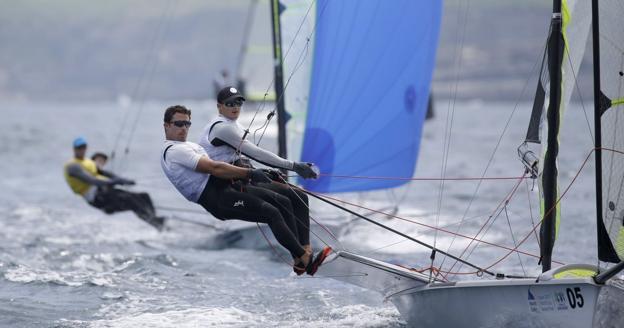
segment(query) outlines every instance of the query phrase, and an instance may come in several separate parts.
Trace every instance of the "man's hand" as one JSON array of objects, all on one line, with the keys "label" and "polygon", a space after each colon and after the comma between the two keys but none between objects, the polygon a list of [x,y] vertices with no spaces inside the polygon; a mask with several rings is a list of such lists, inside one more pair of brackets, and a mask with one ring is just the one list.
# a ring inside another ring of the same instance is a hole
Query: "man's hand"
[{"label": "man's hand", "polygon": [[264,169],[265,173],[268,177],[274,181],[281,182],[283,182],[287,180],[287,178],[281,171],[274,169]]},{"label": "man's hand", "polygon": [[273,181],[264,173],[263,169],[250,169],[249,175],[249,179],[250,179],[252,184],[263,183],[269,183]]},{"label": "man's hand", "polygon": [[293,166],[293,170],[300,176],[305,179],[309,179],[313,178],[314,179],[318,178],[318,174],[313,168],[313,163],[301,162],[295,162]]}]

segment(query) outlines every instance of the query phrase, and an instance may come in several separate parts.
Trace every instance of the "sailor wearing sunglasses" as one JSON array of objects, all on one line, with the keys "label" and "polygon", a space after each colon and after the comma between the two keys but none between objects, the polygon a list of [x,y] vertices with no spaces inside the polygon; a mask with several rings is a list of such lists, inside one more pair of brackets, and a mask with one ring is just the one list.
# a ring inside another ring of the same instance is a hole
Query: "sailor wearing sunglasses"
[{"label": "sailor wearing sunglasses", "polygon": [[[261,169],[245,168],[236,166],[216,160],[209,156],[201,146],[195,143],[186,141],[191,122],[191,111],[183,106],[177,105],[167,108],[164,115],[164,128],[166,137],[161,154],[161,167],[170,181],[182,195],[190,201],[197,203],[220,220],[236,219],[267,224],[280,244],[289,251],[295,260],[305,272],[307,268],[312,268],[312,253],[306,250],[299,240],[294,220],[291,216],[283,217],[283,208],[290,207],[286,212],[293,212],[288,199],[256,185],[272,182]],[[316,271],[307,270],[311,275]]]},{"label": "sailor wearing sunglasses", "polygon": [[[217,100],[218,116],[206,125],[201,135],[199,143],[213,159],[230,163],[243,167],[253,168],[250,159],[273,168],[290,170],[307,179],[319,177],[312,163],[295,162],[282,158],[275,154],[262,148],[243,138],[245,129],[237,122],[245,99],[237,88],[229,86],[224,88],[218,93]],[[310,224],[308,198],[306,194],[283,183],[274,183],[270,182],[258,184],[262,189],[256,188],[247,190],[248,194],[258,193],[258,197],[264,197],[281,211],[281,216],[285,218],[291,230],[297,237],[298,244],[302,244],[307,253],[312,253],[309,235]],[[294,271],[298,274],[302,274],[307,263],[298,263],[297,258],[293,256],[295,260]],[[284,182],[279,176],[275,175],[275,181]],[[220,181],[221,184],[229,184],[231,181]]]}]

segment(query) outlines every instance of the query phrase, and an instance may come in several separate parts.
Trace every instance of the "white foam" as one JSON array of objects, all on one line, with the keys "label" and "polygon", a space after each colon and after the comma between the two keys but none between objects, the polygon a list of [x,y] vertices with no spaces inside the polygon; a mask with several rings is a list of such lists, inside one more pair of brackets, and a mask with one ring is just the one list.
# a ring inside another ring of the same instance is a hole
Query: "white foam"
[{"label": "white foam", "polygon": [[227,308],[202,308],[182,310],[175,310],[158,313],[144,313],[107,320],[99,320],[91,322],[89,326],[94,328],[103,327],[133,328],[138,327],[148,327],[153,328],[166,327],[191,328],[212,326],[215,327],[245,327],[262,325],[263,317],[259,315],[231,307]]},{"label": "white foam", "polygon": [[13,282],[26,283],[39,282],[46,283],[50,283],[75,287],[87,284],[91,284],[99,286],[106,286],[111,287],[115,285],[111,276],[107,274],[87,274],[80,272],[60,272],[43,269],[34,269],[24,266],[19,266],[15,268],[8,269],[4,275],[5,279]]}]

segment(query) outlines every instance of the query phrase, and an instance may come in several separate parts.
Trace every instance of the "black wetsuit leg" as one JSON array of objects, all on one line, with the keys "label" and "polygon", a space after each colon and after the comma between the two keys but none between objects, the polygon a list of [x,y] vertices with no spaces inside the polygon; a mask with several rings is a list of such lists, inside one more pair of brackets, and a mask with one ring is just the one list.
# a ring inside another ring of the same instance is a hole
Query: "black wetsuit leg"
[{"label": "black wetsuit leg", "polygon": [[297,225],[298,239],[301,245],[306,245],[310,244],[310,228],[309,205],[308,196],[301,191],[281,183],[262,183],[257,186],[268,189],[287,197],[291,202],[295,219]]},{"label": "black wetsuit leg", "polygon": [[134,212],[137,216],[151,225],[159,229],[162,227],[163,219],[156,216],[155,210],[149,194],[144,192],[136,193],[114,188],[100,188],[97,193],[95,198],[91,205],[102,210],[108,214],[129,210]]},{"label": "black wetsuit leg", "polygon": [[243,185],[239,183],[232,184],[228,181],[211,176],[209,181],[198,201],[199,204],[216,217],[222,220],[236,219],[251,222],[264,223],[268,225],[278,242],[290,252],[293,257],[301,257],[305,252],[297,237],[295,221],[293,215],[282,215],[287,212],[294,212],[288,198],[267,189],[250,185]]}]

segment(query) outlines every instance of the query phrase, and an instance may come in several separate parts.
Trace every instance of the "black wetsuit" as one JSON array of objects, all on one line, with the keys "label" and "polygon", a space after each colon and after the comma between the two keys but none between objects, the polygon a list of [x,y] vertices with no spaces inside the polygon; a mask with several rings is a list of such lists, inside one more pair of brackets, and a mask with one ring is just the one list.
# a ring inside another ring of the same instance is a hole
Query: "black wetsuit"
[{"label": "black wetsuit", "polygon": [[[250,165],[249,158],[271,167],[289,170],[293,170],[294,163],[278,156],[255,145],[247,140],[242,141],[243,130],[236,121],[231,120],[219,115],[206,126],[200,139],[200,144],[206,151],[211,159],[228,162],[240,166]],[[286,198],[291,206],[281,206],[281,216],[288,222],[295,221],[288,224],[292,231],[297,237],[299,244],[307,246],[310,242],[309,236],[310,226],[308,198],[306,194],[300,191],[291,189],[287,185],[275,182],[268,184],[260,184],[255,188],[251,188],[244,192],[250,193],[264,199],[279,199],[285,202],[282,198]],[[259,192],[258,187],[265,189]],[[229,205],[222,205],[225,209]],[[253,217],[251,212],[248,217]],[[233,189],[238,187],[233,185]]]},{"label": "black wetsuit", "polygon": [[163,228],[165,218],[157,216],[152,202],[150,196],[144,192],[135,193],[113,187],[118,184],[135,184],[131,180],[123,179],[110,172],[98,168],[98,173],[110,179],[98,179],[87,172],[77,164],[67,165],[67,170],[69,175],[98,188],[93,199],[87,201],[89,204],[103,211],[108,214],[129,210],[134,212],[138,217],[159,230]]},{"label": "black wetsuit", "polygon": [[165,174],[178,191],[189,200],[198,203],[218,219],[224,220],[237,219],[250,222],[264,223],[269,226],[278,242],[291,253],[292,257],[301,257],[304,253],[303,244],[299,240],[299,235],[305,235],[304,242],[308,242],[307,227],[299,229],[297,221],[293,214],[294,210],[288,197],[279,194],[269,189],[235,180],[220,179],[212,175],[206,178],[206,182],[201,182],[206,174],[195,171],[197,164],[202,156],[208,156],[205,151],[200,145],[190,142],[167,141],[163,144],[161,160],[161,166]]},{"label": "black wetsuit", "polygon": [[156,215],[154,207],[149,194],[142,192],[137,193],[111,187],[105,187],[99,187],[94,199],[90,204],[108,214],[129,210],[134,212],[141,219],[158,229],[161,229],[163,224],[164,219]]},{"label": "black wetsuit", "polygon": [[[216,217],[222,220],[236,219],[251,222],[265,223],[269,226],[278,242],[288,250],[293,257],[301,257],[305,251],[302,246],[309,244],[309,221],[308,216],[301,213],[295,214],[300,207],[294,208],[290,199],[282,194],[290,192],[283,190],[287,187],[272,183],[265,183],[253,185],[237,181],[226,180],[211,176],[197,203],[203,207]],[[299,218],[306,218],[305,222]]]}]

